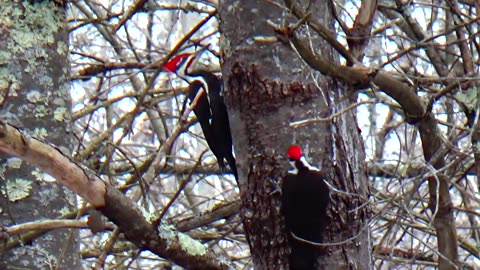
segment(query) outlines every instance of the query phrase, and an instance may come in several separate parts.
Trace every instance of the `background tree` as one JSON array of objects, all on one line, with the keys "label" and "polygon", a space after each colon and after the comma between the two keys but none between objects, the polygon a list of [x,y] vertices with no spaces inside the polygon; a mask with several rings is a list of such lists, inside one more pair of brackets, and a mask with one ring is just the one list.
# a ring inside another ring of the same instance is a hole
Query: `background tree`
[{"label": "background tree", "polygon": [[[274,258],[285,264],[287,249],[274,184],[287,169],[285,150],[293,141],[307,144],[310,161],[317,163],[329,174],[336,187],[349,195],[336,195],[329,211],[332,219],[325,242],[335,243],[346,239],[345,245],[325,246],[339,262],[351,263],[350,267],[364,269],[367,258],[348,261],[370,248],[376,268],[474,269],[479,266],[478,197],[478,50],[478,8],[473,1],[383,1],[337,1],[302,3],[261,1],[226,1],[220,9],[215,2],[101,1],[69,1],[68,11],[72,73],[73,122],[76,137],[73,160],[35,138],[39,135],[28,130],[43,121],[22,119],[16,107],[11,108],[27,128],[18,130],[8,125],[0,125],[0,152],[17,155],[47,172],[83,198],[78,211],[69,214],[79,217],[77,227],[81,227],[83,264],[100,268],[160,268],[173,263],[189,268],[222,269],[229,263],[236,268],[272,265]],[[217,72],[220,53],[224,58],[223,69],[228,89],[226,95],[232,114],[233,136],[240,174],[240,190],[230,175],[221,175],[194,118],[180,113],[186,86],[177,78],[162,71],[160,67],[175,53],[191,51],[210,43],[210,52],[204,55],[204,63]],[[2,94],[15,88],[8,78],[18,74],[14,60],[2,49],[0,60]],[[34,57],[24,57],[22,50],[12,47],[18,59],[41,61],[41,39],[35,39]],[[9,218],[2,237],[8,250],[18,231]],[[372,210],[367,224],[361,214],[350,232],[343,226],[349,219],[367,209]],[[365,146],[365,159],[362,153],[354,118],[355,110]],[[0,209],[1,215],[14,206],[32,209],[23,199]],[[256,235],[252,221],[263,221],[273,227],[259,229],[264,235]],[[361,180],[364,160],[367,166],[369,198]],[[8,18],[23,12],[2,14],[2,27],[13,27]],[[161,235],[147,221],[161,218]],[[225,38],[219,43],[217,8]],[[23,218],[28,215],[16,212],[18,224],[28,229]],[[97,209],[113,223],[98,218],[92,208]],[[33,71],[42,70],[31,61],[25,62]],[[370,228],[371,247],[365,239],[366,228]],[[340,259],[338,251],[344,249],[350,257]],[[279,122],[277,133],[273,133],[274,120]],[[275,257],[259,258],[262,251]],[[43,223],[37,220],[33,224],[37,230]],[[52,3],[40,1],[35,8]],[[256,105],[246,111],[244,104]],[[31,39],[22,35],[21,42]],[[240,197],[244,205],[240,213]]]},{"label": "background tree", "polygon": [[[65,6],[51,2],[40,5],[33,5],[25,1],[1,1],[0,10],[2,19],[0,30],[0,64],[1,119],[23,130],[32,136],[48,141],[64,151],[72,150],[73,133],[71,122],[71,99],[69,91],[68,35],[65,17],[66,13]],[[54,181],[49,175],[17,158],[12,158],[2,155],[2,161],[0,183],[0,225],[9,227],[12,237],[4,236],[0,249],[0,269],[81,269],[81,263],[79,254],[78,231],[74,229],[63,229],[75,225],[75,220],[69,223],[63,220],[67,214],[76,209],[76,198],[74,193]],[[56,220],[57,224],[45,222],[41,223],[42,219]],[[55,227],[59,229],[48,230]]]}]

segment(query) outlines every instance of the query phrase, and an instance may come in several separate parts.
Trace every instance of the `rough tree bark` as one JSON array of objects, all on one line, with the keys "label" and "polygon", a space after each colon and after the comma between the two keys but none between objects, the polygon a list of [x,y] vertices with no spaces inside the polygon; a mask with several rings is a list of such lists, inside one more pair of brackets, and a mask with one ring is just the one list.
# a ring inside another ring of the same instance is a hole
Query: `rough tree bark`
[{"label": "rough tree bark", "polygon": [[[72,132],[70,122],[69,66],[68,59],[68,33],[65,20],[65,7],[57,5],[62,1],[41,1],[33,5],[31,1],[1,1],[0,6],[0,81],[2,120],[24,129],[28,132],[66,149],[71,150]],[[2,156],[2,162],[0,184],[0,225],[9,226],[39,219],[57,218],[75,209],[76,199],[74,194],[60,185],[51,181],[51,177],[19,160]],[[0,269],[81,269],[79,251],[77,230],[62,229],[49,232],[40,230],[31,233],[13,237],[0,246]]]},{"label": "rough tree bark", "polygon": [[[319,259],[319,269],[369,269],[371,265],[370,243],[368,238],[367,209],[359,206],[366,202],[367,184],[364,163],[364,148],[356,123],[355,112],[349,109],[328,121],[313,121],[305,125],[291,126],[295,121],[324,118],[351,105],[353,93],[336,81],[312,71],[291,47],[288,41],[275,33],[273,25],[280,27],[297,21],[280,1],[246,1],[241,4],[237,1],[229,0],[223,2],[219,11],[221,20],[223,59],[223,71],[226,88],[225,97],[229,111],[239,174],[242,205],[241,214],[256,269],[281,269],[287,266],[289,249],[287,237],[280,214],[278,183],[288,170],[286,148],[293,143],[301,144],[312,164],[318,165],[333,185],[350,195],[333,194],[329,211],[330,223],[326,230],[324,251]],[[333,61],[337,61],[337,57],[325,42],[317,38],[304,27],[300,27],[301,36],[314,47],[316,51]],[[332,30],[332,19],[327,1],[316,1],[311,8],[311,13]]]}]

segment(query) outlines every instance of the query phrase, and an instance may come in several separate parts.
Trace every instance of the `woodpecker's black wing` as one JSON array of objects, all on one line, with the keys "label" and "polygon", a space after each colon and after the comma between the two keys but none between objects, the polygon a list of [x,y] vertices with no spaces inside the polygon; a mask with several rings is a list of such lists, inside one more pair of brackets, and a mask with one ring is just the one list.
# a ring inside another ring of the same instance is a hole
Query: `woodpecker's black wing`
[{"label": "woodpecker's black wing", "polygon": [[[282,212],[285,218],[287,231],[293,233],[296,237],[316,243],[321,243],[324,230],[328,222],[328,218],[326,213],[330,198],[329,195],[329,189],[319,172],[310,170],[297,164],[298,171],[297,174],[288,174],[284,179],[282,187]],[[304,269],[302,270],[314,269],[315,261],[319,251],[319,247],[303,242],[290,235],[289,239],[292,253],[290,254],[290,270]]]},{"label": "woodpecker's black wing", "polygon": [[294,233],[298,237],[314,242],[321,242],[323,231],[328,221],[326,213],[330,199],[329,192],[329,188],[325,182],[324,178],[318,172],[307,170],[299,170],[297,174],[286,174],[282,188],[282,208],[288,229]]},{"label": "woodpecker's black wing", "polygon": [[207,89],[210,108],[212,116],[211,125],[213,132],[215,135],[215,146],[219,154],[217,159],[221,169],[225,171],[224,160],[227,160],[228,164],[234,175],[235,179],[238,179],[236,164],[236,161],[233,155],[233,150],[232,139],[228,115],[227,109],[222,95],[223,83],[222,79],[214,74],[207,71],[199,70],[194,73],[189,73],[189,76],[197,77],[201,77]]},{"label": "woodpecker's black wing", "polygon": [[212,113],[212,127],[216,134],[219,135],[220,145],[221,149],[220,150],[227,161],[231,170],[234,176],[238,181],[238,177],[236,165],[236,161],[233,155],[233,146],[231,133],[228,114],[227,110],[222,93],[223,89],[223,80],[213,74],[210,74],[212,83],[212,87],[209,87],[209,94],[208,92]]},{"label": "woodpecker's black wing", "polygon": [[[209,147],[218,160],[220,167],[224,167],[223,160],[223,155],[221,151],[218,146],[217,140],[211,123],[212,119],[212,115],[209,102],[206,91],[204,91],[193,108],[193,111],[196,116],[201,127],[206,141]],[[189,88],[188,99],[192,102],[194,101],[199,91],[203,86],[203,82],[196,80],[190,83]]]}]

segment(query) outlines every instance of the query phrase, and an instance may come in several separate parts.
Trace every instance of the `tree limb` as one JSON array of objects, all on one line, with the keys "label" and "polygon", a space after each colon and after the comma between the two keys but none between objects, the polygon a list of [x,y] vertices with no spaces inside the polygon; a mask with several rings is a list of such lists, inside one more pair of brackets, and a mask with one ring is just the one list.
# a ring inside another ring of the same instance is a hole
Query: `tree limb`
[{"label": "tree limb", "polygon": [[76,163],[65,155],[57,148],[35,138],[26,136],[21,130],[2,122],[0,126],[0,152],[4,154],[17,157],[46,172],[94,206],[119,227],[126,237],[141,249],[146,249],[159,256],[170,259],[177,264],[190,269],[227,269],[227,264],[219,263],[217,259],[210,255],[202,244],[177,231],[172,226],[161,224],[158,229],[148,222],[134,203],[122,193],[102,180],[88,169]]}]

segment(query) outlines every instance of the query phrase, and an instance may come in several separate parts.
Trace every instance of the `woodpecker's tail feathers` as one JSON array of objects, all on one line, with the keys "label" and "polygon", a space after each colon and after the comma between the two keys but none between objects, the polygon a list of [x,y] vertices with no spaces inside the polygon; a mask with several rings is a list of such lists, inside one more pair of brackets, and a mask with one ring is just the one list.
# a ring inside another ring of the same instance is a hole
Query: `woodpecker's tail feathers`
[{"label": "woodpecker's tail feathers", "polygon": [[234,176],[238,183],[238,174],[236,165],[236,161],[232,153],[228,153],[226,157],[226,159],[231,170]]},{"label": "woodpecker's tail feathers", "polygon": [[226,166],[224,161],[223,158],[219,157],[217,157],[217,160],[220,170],[222,173],[226,171]]},{"label": "woodpecker's tail feathers", "polygon": [[291,248],[291,253],[289,259],[290,270],[313,270],[315,269],[317,254],[318,251],[316,247],[311,246],[307,244],[295,241],[292,241]]}]

